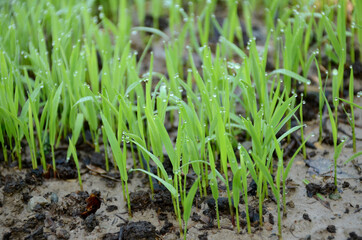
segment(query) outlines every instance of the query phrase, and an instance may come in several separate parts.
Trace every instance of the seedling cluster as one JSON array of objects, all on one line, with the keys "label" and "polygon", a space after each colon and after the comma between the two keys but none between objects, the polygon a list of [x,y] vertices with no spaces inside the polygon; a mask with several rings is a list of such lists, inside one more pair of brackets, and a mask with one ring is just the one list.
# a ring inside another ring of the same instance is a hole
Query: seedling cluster
[{"label": "seedling cluster", "polygon": [[[251,232],[248,205],[248,184],[252,179],[257,185],[257,196],[259,203],[260,225],[262,225],[262,207],[270,189],[277,203],[279,233],[282,237],[281,212],[286,210],[286,180],[295,158],[301,149],[306,158],[305,144],[312,136],[304,136],[303,99],[308,93],[311,69],[317,69],[319,90],[320,129],[319,140],[323,139],[323,109],[327,106],[334,142],[334,178],[337,185],[337,162],[344,142],[338,143],[338,110],[343,102],[352,127],[354,149],[356,153],[354,108],[359,106],[354,103],[353,68],[350,75],[349,95],[343,94],[345,66],[358,61],[355,51],[362,53],[362,1],[290,1],[232,0],[164,1],[158,0],[62,1],[58,0],[20,1],[13,0],[0,3],[0,135],[4,162],[18,161],[18,168],[22,168],[25,141],[34,168],[48,169],[47,156],[51,156],[52,171],[56,177],[55,149],[71,134],[67,156],[75,161],[79,173],[76,145],[79,138],[84,138],[86,129],[90,131],[95,152],[104,151],[107,171],[110,160],[114,162],[122,182],[122,192],[131,215],[128,182],[129,171],[140,171],[148,174],[151,191],[155,180],[164,185],[171,193],[175,214],[185,238],[195,195],[206,196],[209,188],[216,203],[217,220],[220,227],[217,201],[222,193],[220,186],[225,185],[231,214],[236,216],[237,231],[240,232],[239,216],[240,206],[245,208],[248,234]],[[295,133],[300,134],[301,144],[290,160],[283,155],[283,147]],[[263,22],[266,37],[255,38],[255,13],[261,13],[258,20]],[[191,188],[186,187],[187,174],[197,175]],[[332,85],[332,104],[327,102],[326,85]],[[173,172],[170,176],[162,164],[167,160],[171,161]],[[242,144],[245,140],[252,142],[249,150]],[[322,53],[327,56],[328,65],[323,65]],[[133,168],[129,169],[126,162],[132,157]],[[161,19],[166,19],[168,28],[162,26]],[[157,173],[151,172],[151,166],[157,166]],[[299,102],[296,95],[302,92],[303,96]],[[221,20],[218,14],[219,9],[225,17]],[[271,61],[273,70],[266,68]],[[245,205],[240,205],[240,196],[244,201]],[[361,154],[357,152],[349,161]],[[82,189],[81,175],[78,181]]]}]

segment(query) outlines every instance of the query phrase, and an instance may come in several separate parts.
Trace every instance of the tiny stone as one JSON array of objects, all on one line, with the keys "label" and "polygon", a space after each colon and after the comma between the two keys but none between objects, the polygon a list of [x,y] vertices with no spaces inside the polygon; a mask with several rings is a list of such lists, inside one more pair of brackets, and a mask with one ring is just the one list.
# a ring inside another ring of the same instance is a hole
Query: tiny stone
[{"label": "tiny stone", "polygon": [[291,208],[294,208],[295,206],[294,202],[292,201],[290,201],[286,203],[287,206]]},{"label": "tiny stone", "polygon": [[38,204],[41,206],[42,206],[48,203],[48,202],[44,197],[40,196],[35,196],[31,198],[28,203],[28,209],[31,211],[35,210]]},{"label": "tiny stone", "polygon": [[333,225],[328,225],[327,230],[328,232],[332,233],[336,233],[336,227]]},{"label": "tiny stone", "polygon": [[350,183],[345,181],[344,181],[342,185],[343,188],[348,188],[350,185]]},{"label": "tiny stone", "polygon": [[50,200],[51,198],[51,203],[57,203],[59,199],[56,193],[52,192],[51,195]]},{"label": "tiny stone", "polygon": [[311,222],[311,220],[308,214],[306,213],[303,214],[303,219]]},{"label": "tiny stone", "polygon": [[346,240],[361,240],[362,238],[362,237],[358,236],[355,232],[350,232],[349,235],[351,237]]},{"label": "tiny stone", "polygon": [[274,225],[274,218],[272,214],[270,212],[269,215],[269,223],[273,225]]},{"label": "tiny stone", "polygon": [[268,222],[266,222],[265,221],[264,226],[267,231],[271,231],[273,229],[273,225]]}]

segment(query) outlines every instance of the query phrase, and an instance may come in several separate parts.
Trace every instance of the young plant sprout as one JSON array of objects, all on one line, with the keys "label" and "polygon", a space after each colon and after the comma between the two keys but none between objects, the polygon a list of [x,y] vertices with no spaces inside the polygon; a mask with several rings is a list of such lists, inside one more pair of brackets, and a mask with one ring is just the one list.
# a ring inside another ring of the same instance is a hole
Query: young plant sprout
[{"label": "young plant sprout", "polygon": [[82,179],[81,179],[79,163],[78,158],[75,147],[71,139],[69,141],[69,145],[71,153],[73,157],[75,164],[77,168],[78,178],[80,189],[82,192],[83,190]]},{"label": "young plant sprout", "polygon": [[[359,156],[357,111],[362,108],[355,99],[355,69],[351,68],[349,82],[349,96],[344,96],[345,65],[359,63],[354,49],[362,49],[362,1],[309,1],[301,6],[295,1],[232,1],[201,0],[195,1],[128,0],[114,1],[0,1],[0,21],[4,27],[0,29],[0,148],[0,155],[8,168],[14,160],[19,169],[26,167],[49,169],[51,163],[54,177],[59,177],[56,164],[62,150],[66,150],[66,164],[72,155],[77,170],[79,184],[82,191],[80,152],[85,151],[82,145],[104,157],[105,171],[112,171],[111,162],[119,173],[121,185],[114,193],[122,195],[127,204],[128,214],[132,217],[130,193],[134,188],[128,172],[137,171],[147,178],[152,200],[157,199],[158,187],[163,185],[169,193],[181,237],[188,239],[194,199],[210,199],[214,201],[218,229],[222,229],[223,214],[219,214],[221,197],[228,197],[228,210],[237,234],[242,233],[241,210],[245,211],[247,233],[251,234],[252,228],[250,206],[258,206],[259,227],[263,227],[263,207],[267,199],[273,198],[278,219],[278,236],[283,237],[282,213],[286,214],[287,178],[300,151],[306,160],[311,130],[314,122],[307,122],[305,101],[313,89],[319,97],[314,107],[318,116],[319,144],[323,144],[324,122],[327,111],[332,133],[334,152],[333,160],[334,184],[337,185],[337,161],[341,154],[345,140],[339,141],[338,122],[342,122],[338,110],[343,107],[352,130],[353,154],[345,164]],[[252,180],[256,185],[255,197],[248,193],[248,185]],[[255,20],[255,16],[261,16],[262,28]],[[298,144],[290,151],[285,144]],[[300,102],[296,102],[298,92],[303,92]],[[333,96],[331,105],[326,99],[329,93]],[[294,137],[300,132],[300,139]]]}]

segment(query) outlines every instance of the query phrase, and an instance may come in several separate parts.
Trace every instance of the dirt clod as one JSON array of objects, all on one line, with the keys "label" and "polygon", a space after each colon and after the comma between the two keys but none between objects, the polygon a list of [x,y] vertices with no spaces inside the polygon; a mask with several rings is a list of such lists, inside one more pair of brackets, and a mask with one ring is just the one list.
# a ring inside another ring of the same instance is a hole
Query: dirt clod
[{"label": "dirt clod", "polygon": [[98,225],[99,225],[99,223],[94,214],[93,213],[91,214],[87,217],[86,218],[84,222],[85,227],[88,232],[92,232],[94,228]]},{"label": "dirt clod", "polygon": [[308,214],[306,213],[303,214],[303,219],[308,221],[311,222],[311,220]]},{"label": "dirt clod", "polygon": [[69,216],[78,216],[83,212],[86,210],[86,200],[89,196],[87,192],[79,192],[77,193],[73,192],[65,196],[61,202],[52,206],[53,210],[58,214],[65,214]]},{"label": "dirt clod", "polygon": [[270,212],[269,214],[269,223],[273,225],[274,225],[274,217]]},{"label": "dirt clod", "polygon": [[11,176],[6,176],[5,181],[5,186],[3,190],[4,194],[8,195],[12,195],[15,193],[22,191],[26,186],[26,185],[25,181],[21,178],[17,178],[13,176],[9,175]]},{"label": "dirt clod", "polygon": [[198,235],[199,240],[208,240],[208,234],[209,233],[205,232],[202,234]]},{"label": "dirt clod", "polygon": [[25,182],[30,185],[35,185],[39,186],[43,184],[43,169],[41,168],[37,168],[39,169],[34,169],[27,173],[25,177]]},{"label": "dirt clod", "polygon": [[344,181],[342,185],[343,188],[348,188],[350,185],[350,183],[346,181]]},{"label": "dirt clod", "polygon": [[355,232],[350,232],[349,234],[349,238],[346,239],[348,240],[362,240],[362,236],[358,236]]},{"label": "dirt clod", "polygon": [[336,233],[336,229],[335,225],[328,225],[327,227],[327,231],[331,233]]},{"label": "dirt clod", "polygon": [[119,208],[115,205],[109,205],[108,207],[107,205],[106,211],[108,212],[112,212],[118,209]]},{"label": "dirt clod", "polygon": [[160,232],[159,230],[160,235],[163,235],[167,233],[172,229],[173,225],[173,224],[168,221],[166,221],[164,226],[160,229]]},{"label": "dirt clod", "polygon": [[323,186],[314,183],[310,183],[306,185],[307,195],[308,197],[312,197],[318,193],[323,194],[323,195],[330,194],[336,191],[336,186],[332,183],[328,183]]},{"label": "dirt clod", "polygon": [[152,240],[156,239],[156,227],[149,222],[145,221],[140,221],[136,222],[130,222],[121,227],[120,234],[120,238],[118,239],[125,240],[131,239],[138,240],[144,239],[147,240]]},{"label": "dirt clod", "polygon": [[290,201],[286,203],[287,206],[291,208],[295,208],[295,205],[293,201]]},{"label": "dirt clod", "polygon": [[119,237],[119,233],[118,232],[116,233],[107,233],[103,236],[102,240],[119,240],[118,235]]},{"label": "dirt clod", "polygon": [[150,204],[151,200],[151,199],[148,192],[142,191],[135,191],[137,192],[132,192],[129,194],[131,206],[131,210],[134,211],[139,211],[143,209]]},{"label": "dirt clod", "polygon": [[[230,212],[229,204],[228,199],[229,198],[221,197],[217,199],[218,207],[219,212],[224,213],[226,214]],[[215,209],[215,200],[212,198],[210,198],[205,201],[210,209]]]}]

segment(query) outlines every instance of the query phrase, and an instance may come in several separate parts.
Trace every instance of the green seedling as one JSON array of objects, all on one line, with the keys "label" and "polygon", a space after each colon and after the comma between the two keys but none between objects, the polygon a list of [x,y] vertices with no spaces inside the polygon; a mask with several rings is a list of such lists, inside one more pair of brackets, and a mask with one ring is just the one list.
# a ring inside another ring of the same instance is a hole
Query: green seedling
[{"label": "green seedling", "polygon": [[185,225],[184,226],[184,240],[186,240],[187,230],[187,224],[191,214],[192,203],[196,193],[199,181],[199,177],[193,184],[187,195],[185,200],[184,203],[183,217]]},{"label": "green seedling", "polygon": [[58,108],[60,100],[60,95],[62,90],[63,84],[63,82],[58,88],[55,92],[55,88],[54,90],[50,100],[50,106],[48,119],[49,135],[49,141],[51,148],[51,149],[53,168],[54,177],[56,177],[56,168],[54,151],[54,147],[56,139],[57,128],[58,128],[57,124],[58,112]]},{"label": "green seedling", "polygon": [[75,147],[71,139],[69,139],[69,147],[75,163],[76,167],[77,167],[78,179],[80,187],[80,190],[83,191],[82,179],[81,178],[80,170],[78,158]]},{"label": "green seedling", "polygon": [[334,158],[333,156],[334,162],[334,182],[336,187],[337,185],[337,161],[338,159],[344,144],[344,140],[343,139],[339,145],[338,142],[338,131],[337,127],[332,111],[328,102],[325,96],[326,95],[323,95],[325,100],[328,111],[329,117],[331,124],[333,140],[334,148]]},{"label": "green seedling", "polygon": [[211,171],[210,186],[215,203],[217,218],[217,223],[219,230],[220,228],[220,222],[218,206],[218,200],[219,196],[218,185],[216,177],[216,170],[214,158],[214,154],[210,144],[210,142],[208,142],[208,145],[209,159]]}]

